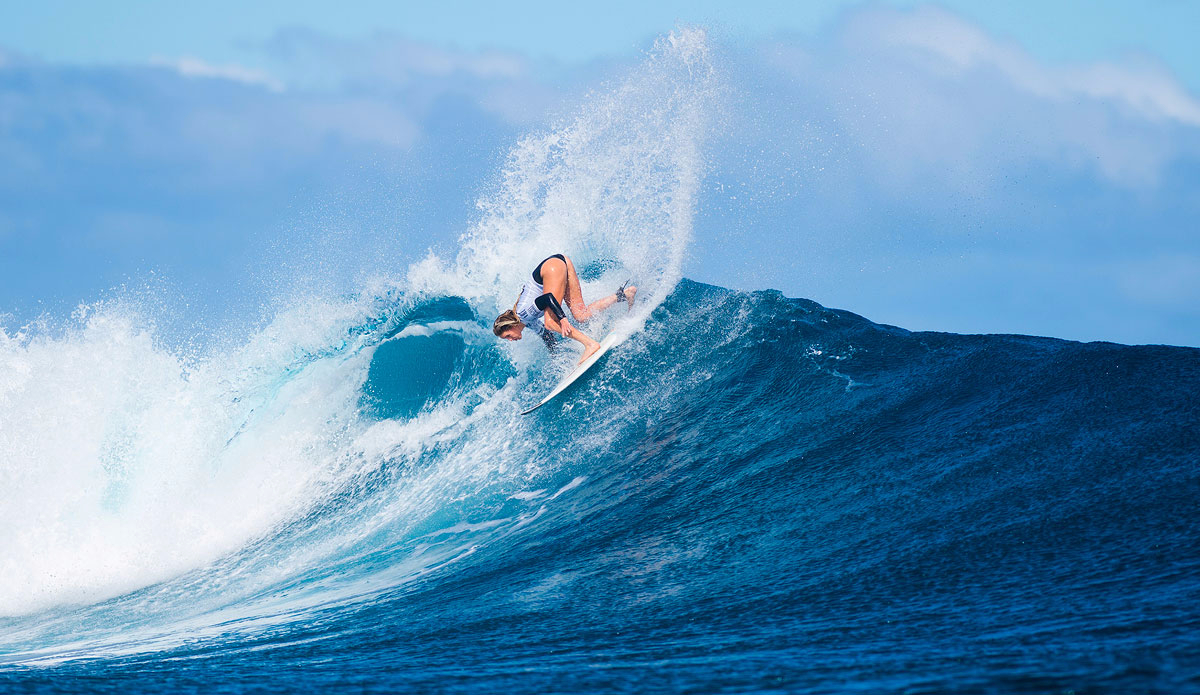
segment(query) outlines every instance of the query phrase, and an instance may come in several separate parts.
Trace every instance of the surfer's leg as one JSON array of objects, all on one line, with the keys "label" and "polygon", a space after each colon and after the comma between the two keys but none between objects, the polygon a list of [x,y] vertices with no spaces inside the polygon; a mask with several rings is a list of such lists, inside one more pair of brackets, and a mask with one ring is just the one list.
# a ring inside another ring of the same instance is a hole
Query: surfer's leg
[{"label": "surfer's leg", "polygon": [[572,261],[568,257],[566,261],[567,284],[566,289],[566,301],[575,319],[579,321],[585,321],[591,318],[594,311],[604,307],[594,309],[585,303],[582,296],[581,286]]},{"label": "surfer's leg", "polygon": [[[552,258],[544,262],[541,268],[544,290],[552,294],[561,304],[568,295],[569,282],[567,278],[574,273],[569,272],[569,261],[565,263],[557,258]],[[572,327],[569,337],[584,345],[584,351],[580,361],[585,360],[599,349],[599,343],[583,333],[576,327]],[[546,311],[543,320],[548,329],[561,334],[562,329],[560,323],[552,312]],[[579,317],[579,313],[572,306],[572,314],[579,320],[586,320]],[[576,288],[578,292],[578,282],[576,278]]]},{"label": "surfer's leg", "polygon": [[541,269],[542,283],[544,291],[553,294],[560,304],[571,302],[568,293],[568,286],[569,266],[562,260],[552,257],[543,262]]},{"label": "surfer's leg", "polygon": [[[607,309],[618,301],[618,297],[614,295],[608,295],[590,304],[584,302],[582,295],[580,282],[572,261],[568,256],[566,260],[567,278],[566,301],[575,319],[579,321],[585,321],[591,318],[594,313]],[[629,306],[633,305],[633,300],[637,287],[629,286],[624,288],[625,296]]]}]

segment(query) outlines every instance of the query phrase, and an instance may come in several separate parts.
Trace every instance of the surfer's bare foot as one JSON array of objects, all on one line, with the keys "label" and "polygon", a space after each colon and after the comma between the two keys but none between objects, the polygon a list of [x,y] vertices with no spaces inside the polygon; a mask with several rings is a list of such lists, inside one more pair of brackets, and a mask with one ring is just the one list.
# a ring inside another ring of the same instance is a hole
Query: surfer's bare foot
[{"label": "surfer's bare foot", "polygon": [[592,341],[590,345],[586,345],[583,353],[578,363],[581,364],[589,358],[599,350],[600,344],[594,341]]},{"label": "surfer's bare foot", "polygon": [[628,310],[632,308],[637,290],[637,286],[628,286],[624,288],[624,292],[628,306]]}]

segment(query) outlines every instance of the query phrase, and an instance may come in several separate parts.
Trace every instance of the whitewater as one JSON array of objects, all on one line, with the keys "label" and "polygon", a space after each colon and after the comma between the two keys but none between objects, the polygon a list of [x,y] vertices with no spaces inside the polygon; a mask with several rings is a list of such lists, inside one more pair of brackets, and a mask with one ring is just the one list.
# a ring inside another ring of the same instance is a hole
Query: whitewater
[{"label": "whitewater", "polygon": [[[429,254],[399,277],[375,276],[352,293],[290,298],[270,322],[200,349],[174,345],[157,329],[153,307],[119,297],[0,334],[0,687],[9,692],[225,692],[342,689],[358,692],[728,691],[735,692],[1200,692],[1200,536],[1193,513],[1200,488],[1200,349],[912,332],[771,291],[737,292],[683,278],[700,187],[724,89],[705,34],[684,29],[658,42],[638,68],[587,96],[575,114],[515,142],[452,255]],[[589,299],[635,277],[639,302],[587,327],[630,334],[575,390],[527,418],[519,415],[573,365],[571,354],[547,354],[539,341],[498,342],[489,330],[536,262],[556,251],[573,257]]]}]

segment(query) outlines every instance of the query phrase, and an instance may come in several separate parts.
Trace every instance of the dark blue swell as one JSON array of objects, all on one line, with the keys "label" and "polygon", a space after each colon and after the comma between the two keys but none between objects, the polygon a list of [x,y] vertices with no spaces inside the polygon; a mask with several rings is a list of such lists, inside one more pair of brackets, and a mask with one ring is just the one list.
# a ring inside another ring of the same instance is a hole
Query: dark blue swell
[{"label": "dark blue swell", "polygon": [[[530,692],[1200,692],[1200,473],[1200,349],[1079,343],[1031,337],[912,333],[771,292],[741,293],[685,281],[655,313],[643,332],[617,349],[577,390],[512,427],[533,426],[555,443],[543,452],[550,488],[584,478],[528,530],[482,546],[468,560],[373,600],[340,606],[235,644],[199,644],[160,653],[0,673],[0,685],[10,690],[175,691]],[[474,357],[458,338],[444,337],[381,350],[364,396],[381,417],[412,417],[470,374],[502,384],[492,357]],[[466,522],[496,518],[511,501],[497,497],[458,512]],[[427,381],[394,375],[411,362],[431,365]]]}]

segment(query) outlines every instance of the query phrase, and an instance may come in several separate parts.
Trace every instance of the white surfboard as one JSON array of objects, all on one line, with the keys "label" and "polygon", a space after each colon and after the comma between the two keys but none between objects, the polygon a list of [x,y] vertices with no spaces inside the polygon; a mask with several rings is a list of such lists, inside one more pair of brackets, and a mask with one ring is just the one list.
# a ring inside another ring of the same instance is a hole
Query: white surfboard
[{"label": "white surfboard", "polygon": [[625,335],[613,333],[605,337],[600,343],[600,348],[586,360],[578,365],[565,377],[555,387],[548,395],[535,405],[522,412],[522,415],[527,415],[553,399],[565,390],[585,373],[608,351],[625,339]]}]

